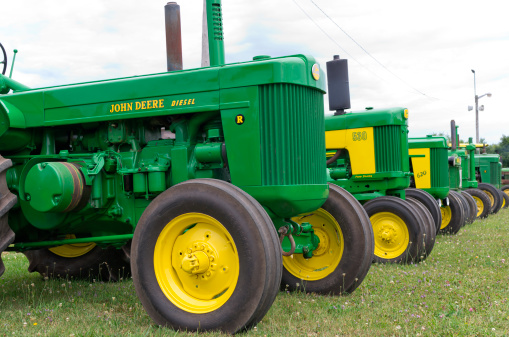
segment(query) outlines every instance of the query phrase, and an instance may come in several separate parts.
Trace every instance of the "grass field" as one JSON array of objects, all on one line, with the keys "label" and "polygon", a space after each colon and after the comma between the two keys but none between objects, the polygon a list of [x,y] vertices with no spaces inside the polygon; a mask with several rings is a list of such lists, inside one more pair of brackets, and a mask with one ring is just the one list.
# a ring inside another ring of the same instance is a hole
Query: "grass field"
[{"label": "grass field", "polygon": [[[241,335],[252,336],[333,336],[337,335],[374,336],[509,336],[509,210],[505,209],[485,220],[479,220],[465,227],[455,236],[439,236],[431,256],[424,262],[414,265],[373,265],[362,285],[352,295],[336,297],[280,292],[272,308],[256,328]],[[99,281],[44,280],[37,274],[29,274],[26,270],[28,262],[22,254],[4,253],[2,257],[6,265],[6,272],[0,279],[0,336],[165,336],[184,336],[192,333],[180,333],[155,326],[137,300],[132,280],[106,284]],[[207,333],[202,336],[217,336],[221,333]]]}]

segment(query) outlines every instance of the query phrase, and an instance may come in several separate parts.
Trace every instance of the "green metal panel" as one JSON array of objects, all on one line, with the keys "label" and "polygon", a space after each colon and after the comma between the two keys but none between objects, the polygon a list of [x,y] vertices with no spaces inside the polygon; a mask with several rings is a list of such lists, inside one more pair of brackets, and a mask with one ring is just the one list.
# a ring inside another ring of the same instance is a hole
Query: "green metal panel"
[{"label": "green metal panel", "polygon": [[448,173],[448,156],[447,149],[443,148],[430,148],[431,163],[430,161],[431,169],[431,186],[434,188],[449,188]]},{"label": "green metal panel", "polygon": [[[320,91],[305,87],[287,84],[273,84],[260,87],[260,117],[261,151],[262,185],[326,184],[326,178],[324,174],[326,167],[322,153],[317,153],[314,149],[325,148],[323,109],[323,96]],[[300,150],[297,159],[295,149]]]},{"label": "green metal panel", "polygon": [[401,135],[401,126],[397,125],[388,125],[384,126],[379,126],[374,128],[375,148],[375,158],[376,172],[402,171],[402,165],[403,157],[406,157],[406,162],[408,162],[408,148],[406,148],[406,154],[405,156],[400,142]]},{"label": "green metal panel", "polygon": [[430,188],[423,189],[436,198],[441,199],[445,199],[449,193],[449,175],[448,152],[448,146],[445,137],[427,135],[426,137],[421,137],[409,138],[409,149],[417,149],[430,148]]},{"label": "green metal panel", "polygon": [[405,108],[391,108],[389,109],[371,109],[361,112],[348,113],[343,115],[325,117],[325,127],[326,131],[360,128],[365,127],[373,127],[374,137],[375,173],[358,175],[340,179],[344,174],[333,179],[331,175],[336,176],[334,171],[348,172],[350,163],[350,157],[344,150],[336,164],[329,165],[328,181],[344,188],[354,195],[359,200],[368,200],[381,195],[397,195],[404,198],[404,189],[410,185],[410,174],[409,170],[407,113]]}]

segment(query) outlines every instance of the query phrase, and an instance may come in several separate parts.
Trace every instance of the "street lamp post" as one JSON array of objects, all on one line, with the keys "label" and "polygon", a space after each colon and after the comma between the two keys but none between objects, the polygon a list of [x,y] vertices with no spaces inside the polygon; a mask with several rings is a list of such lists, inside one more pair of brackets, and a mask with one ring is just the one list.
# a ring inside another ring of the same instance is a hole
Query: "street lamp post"
[{"label": "street lamp post", "polygon": [[476,143],[479,143],[479,118],[478,116],[479,112],[479,108],[478,103],[479,99],[485,96],[490,97],[493,95],[491,93],[487,93],[479,96],[476,94],[476,85],[475,74],[475,70],[471,69],[471,70],[474,75],[474,88],[475,102],[476,122]]}]

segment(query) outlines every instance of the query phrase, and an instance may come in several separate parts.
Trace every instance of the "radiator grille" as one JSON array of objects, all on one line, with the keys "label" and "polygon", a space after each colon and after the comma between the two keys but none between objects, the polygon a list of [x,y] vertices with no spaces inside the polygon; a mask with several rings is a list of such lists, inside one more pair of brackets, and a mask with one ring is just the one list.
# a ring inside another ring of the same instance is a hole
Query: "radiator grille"
[{"label": "radiator grille", "polygon": [[490,183],[493,185],[497,186],[500,184],[501,174],[499,167],[498,162],[490,162]]},{"label": "radiator grille", "polygon": [[447,149],[443,148],[430,148],[430,155],[431,183],[431,187],[433,188],[448,187],[449,185],[448,156]]},{"label": "radiator grille", "polygon": [[406,132],[402,132],[401,126],[393,125],[387,126],[379,126],[374,128],[375,146],[375,164],[377,173],[395,171],[402,171],[402,158],[403,158],[401,142],[401,137],[407,137]]},{"label": "radiator grille", "polygon": [[326,184],[326,179],[324,113],[323,94],[319,91],[307,87],[290,84],[272,84],[260,86],[260,109],[262,185],[287,185],[310,184]]}]

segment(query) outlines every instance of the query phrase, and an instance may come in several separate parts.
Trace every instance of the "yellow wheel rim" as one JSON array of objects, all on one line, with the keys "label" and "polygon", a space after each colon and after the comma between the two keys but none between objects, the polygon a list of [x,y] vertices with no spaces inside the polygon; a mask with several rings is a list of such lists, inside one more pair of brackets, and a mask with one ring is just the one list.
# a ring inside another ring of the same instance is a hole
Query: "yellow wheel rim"
[{"label": "yellow wheel rim", "polygon": [[476,203],[477,207],[477,217],[481,215],[484,210],[484,205],[481,199],[475,196],[473,196],[474,199]]},{"label": "yellow wheel rim", "polygon": [[199,314],[211,312],[222,306],[232,295],[236,286],[239,275],[239,261],[238,252],[233,239],[227,229],[218,221],[212,217],[201,213],[187,213],[177,217],[168,223],[161,232],[157,240],[154,252],[154,268],[157,281],[163,293],[174,305],[187,312]]},{"label": "yellow wheel rim", "polygon": [[489,191],[483,190],[484,193],[487,194],[490,200],[491,205],[493,208],[494,204],[494,197]]},{"label": "yellow wheel rim", "polygon": [[[74,244],[68,244],[50,248],[49,249],[51,252],[59,256],[67,258],[75,258],[84,255],[92,250],[97,245],[94,243],[78,243]],[[64,239],[74,239],[77,237],[73,234],[68,234]]]},{"label": "yellow wheel rim", "polygon": [[502,209],[505,205],[505,198],[502,197],[502,207],[501,205]]},{"label": "yellow wheel rim", "polygon": [[408,248],[410,241],[408,229],[407,225],[400,217],[393,213],[387,212],[381,212],[375,214],[370,217],[374,233],[375,248],[374,253],[377,256],[384,259],[393,259],[403,254]]},{"label": "yellow wheel rim", "polygon": [[302,215],[291,219],[300,224],[304,222],[310,223],[313,227],[315,235],[320,239],[320,243],[310,259],[305,259],[302,254],[295,254],[291,256],[283,256],[283,265],[286,270],[296,277],[304,280],[313,281],[322,279],[335,271],[341,260],[344,250],[344,239],[340,226],[334,217],[322,208],[310,214]]},{"label": "yellow wheel rim", "polygon": [[451,221],[452,213],[450,206],[441,206],[440,211],[441,209],[442,221],[440,229],[443,229],[447,227]]}]

